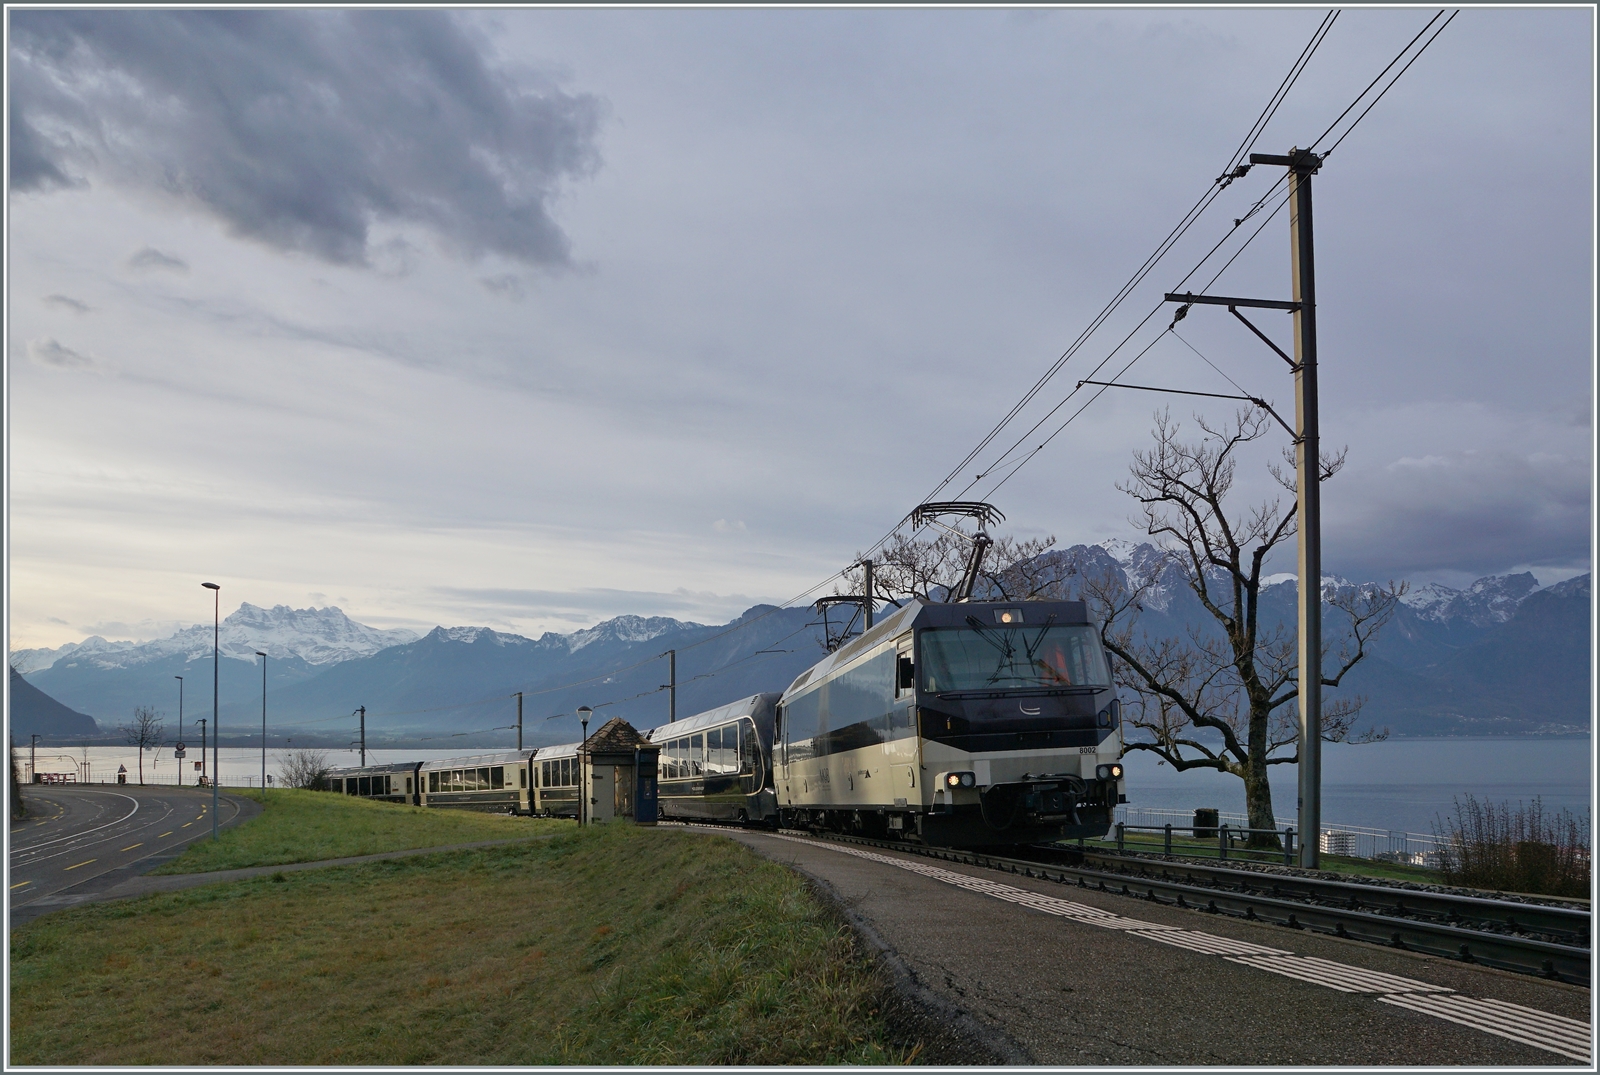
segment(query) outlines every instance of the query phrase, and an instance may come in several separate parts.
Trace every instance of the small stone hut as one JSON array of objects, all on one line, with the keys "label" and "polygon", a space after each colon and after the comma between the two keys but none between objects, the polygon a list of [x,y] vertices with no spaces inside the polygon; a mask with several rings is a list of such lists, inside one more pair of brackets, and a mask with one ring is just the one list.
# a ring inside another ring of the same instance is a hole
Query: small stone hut
[{"label": "small stone hut", "polygon": [[657,764],[659,749],[622,718],[613,718],[582,743],[578,751],[582,778],[581,797],[582,819],[584,823],[626,819],[642,824],[655,824],[657,820]]}]

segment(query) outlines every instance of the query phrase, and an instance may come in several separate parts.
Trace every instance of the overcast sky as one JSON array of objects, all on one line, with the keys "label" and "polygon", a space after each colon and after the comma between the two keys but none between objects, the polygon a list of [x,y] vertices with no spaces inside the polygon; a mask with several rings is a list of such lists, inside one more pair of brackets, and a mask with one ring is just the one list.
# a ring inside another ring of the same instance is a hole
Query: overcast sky
[{"label": "overcast sky", "polygon": [[[1324,16],[1324,10],[1060,10],[10,11],[9,20],[8,368],[10,647],[154,636],[210,616],[202,580],[221,582],[223,605],[336,605],[376,627],[478,624],[529,634],[576,629],[624,612],[719,622],[757,601],[783,601],[844,567],[930,493],[1076,338],[1218,175]],[[1593,28],[1589,9],[1464,10],[1328,159],[1315,181],[1323,435],[1349,462],[1324,491],[1326,569],[1351,577],[1450,582],[1529,568],[1546,584],[1589,568],[1593,373]],[[1126,390],[1102,396],[991,496],[1015,534],[1078,542],[1137,536],[1121,481],[1163,398]],[[1084,393],[1023,439],[1223,236],[1253,231],[1232,225],[1282,174],[1264,166],[1232,184],[1116,314],[942,497],[952,497],[1014,442],[1036,445],[1087,397]],[[1433,14],[1361,9],[1342,13],[1254,148],[1275,154],[1313,142]],[[1233,380],[1293,412],[1285,366],[1222,310],[1196,308],[1178,332]],[[1213,286],[1213,293],[1289,297],[1288,229],[1280,213]],[[1236,389],[1168,334],[1123,379],[1217,392]],[[1241,502],[1272,493],[1263,469],[1282,437],[1241,473]],[[1166,396],[1179,419],[1228,413],[1228,402]],[[1104,374],[1159,336],[1170,317],[1156,316]],[[1257,322],[1287,348],[1289,318],[1263,312]]]}]

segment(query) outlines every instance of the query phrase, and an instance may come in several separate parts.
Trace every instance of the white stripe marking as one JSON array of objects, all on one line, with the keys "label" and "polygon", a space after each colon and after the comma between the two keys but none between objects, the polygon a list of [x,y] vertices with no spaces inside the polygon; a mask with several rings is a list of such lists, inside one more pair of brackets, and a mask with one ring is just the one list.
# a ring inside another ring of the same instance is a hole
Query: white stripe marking
[{"label": "white stripe marking", "polygon": [[[1379,1000],[1589,1063],[1592,1032],[1588,1024],[1501,1001],[1463,997],[1447,988],[1319,958],[1301,956],[1195,931],[1125,918],[1115,913],[916,862],[909,862],[862,850],[777,834],[778,838],[890,865],[972,891],[1060,916],[1207,954],[1217,953],[1232,962],[1348,993],[1378,994]],[[1224,948],[1249,948],[1249,953],[1228,954]]]},{"label": "white stripe marking", "polygon": [[[1382,1002],[1402,1007],[1572,1058],[1586,1064],[1591,1061],[1591,1029],[1588,1024],[1500,1002],[1457,996],[1396,995],[1378,997]],[[1500,1008],[1517,1009],[1525,1018],[1537,1016],[1541,1026],[1537,1029],[1519,1024]]]}]

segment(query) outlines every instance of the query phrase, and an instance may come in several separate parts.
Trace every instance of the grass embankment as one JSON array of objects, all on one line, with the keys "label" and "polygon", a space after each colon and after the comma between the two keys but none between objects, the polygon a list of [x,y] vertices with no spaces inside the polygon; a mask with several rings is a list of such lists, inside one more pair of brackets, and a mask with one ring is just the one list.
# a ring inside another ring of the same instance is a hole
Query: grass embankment
[{"label": "grass embankment", "polygon": [[907,1051],[892,1047],[878,1006],[885,988],[849,934],[791,873],[730,840],[618,824],[577,829],[537,842],[274,875],[119,903],[82,907],[44,916],[11,932],[11,1062],[20,1065],[604,1064],[647,1065],[887,1063],[903,1059]]},{"label": "grass embankment", "polygon": [[420,808],[313,791],[229,789],[228,794],[254,799],[263,805],[262,813],[248,822],[222,831],[216,842],[205,838],[192,844],[180,857],[151,872],[158,874],[190,873],[323,860],[426,847],[544,835],[573,828],[571,822],[548,821],[466,811]]}]

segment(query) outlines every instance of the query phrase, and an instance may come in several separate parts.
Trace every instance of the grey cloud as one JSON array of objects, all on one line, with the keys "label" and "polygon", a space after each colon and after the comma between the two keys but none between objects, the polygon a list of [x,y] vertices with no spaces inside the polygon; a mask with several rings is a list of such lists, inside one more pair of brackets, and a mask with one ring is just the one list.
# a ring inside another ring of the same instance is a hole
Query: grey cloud
[{"label": "grey cloud", "polygon": [[626,614],[647,615],[702,615],[709,609],[737,608],[734,615],[758,602],[744,595],[727,595],[681,589],[670,593],[599,588],[564,591],[506,588],[458,588],[436,587],[433,592],[449,599],[528,613],[543,614],[551,618],[576,622],[592,622],[592,617]]},{"label": "grey cloud", "polygon": [[1515,564],[1585,563],[1590,543],[1590,467],[1587,459],[1551,453],[1519,454],[1502,449],[1454,451],[1400,460],[1360,476],[1360,484],[1341,491],[1332,483],[1324,494],[1324,527],[1328,564],[1353,577],[1447,570],[1478,573],[1507,570]]},{"label": "grey cloud", "polygon": [[479,279],[479,283],[491,293],[517,301],[522,300],[525,296],[525,292],[519,277],[514,274],[503,274],[497,276]]},{"label": "grey cloud", "polygon": [[77,369],[93,367],[94,362],[91,358],[64,346],[52,338],[42,338],[29,341],[28,346],[29,355],[36,364],[60,368]]},{"label": "grey cloud", "polygon": [[569,242],[548,212],[561,182],[593,172],[602,104],[593,96],[519,85],[485,59],[486,44],[449,13],[433,11],[33,11],[11,16],[12,178],[16,190],[41,191],[70,184],[74,170],[129,188],[161,191],[222,220],[232,233],[339,264],[369,264],[368,226],[378,221],[429,226],[456,253],[474,257],[493,252],[534,265],[565,264]]},{"label": "grey cloud", "polygon": [[85,313],[90,312],[91,308],[81,301],[65,295],[57,294],[52,294],[40,300],[46,305],[59,307],[78,313]]},{"label": "grey cloud", "polygon": [[160,269],[188,273],[189,266],[182,258],[167,254],[148,246],[139,250],[128,259],[128,266],[137,270]]}]

